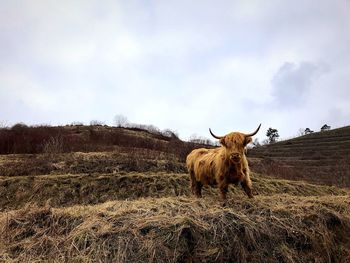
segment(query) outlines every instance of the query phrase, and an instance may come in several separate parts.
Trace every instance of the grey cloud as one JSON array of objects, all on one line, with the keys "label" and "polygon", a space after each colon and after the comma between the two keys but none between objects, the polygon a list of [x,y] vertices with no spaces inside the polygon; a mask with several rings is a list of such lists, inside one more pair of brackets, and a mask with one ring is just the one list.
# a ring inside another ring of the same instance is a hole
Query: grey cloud
[{"label": "grey cloud", "polygon": [[308,62],[303,62],[298,65],[294,63],[286,62],[279,68],[277,72],[273,77],[271,82],[272,84],[272,94],[275,104],[279,107],[288,108],[300,105],[306,101],[308,93],[312,86],[314,80],[319,77],[330,69],[326,65]]}]

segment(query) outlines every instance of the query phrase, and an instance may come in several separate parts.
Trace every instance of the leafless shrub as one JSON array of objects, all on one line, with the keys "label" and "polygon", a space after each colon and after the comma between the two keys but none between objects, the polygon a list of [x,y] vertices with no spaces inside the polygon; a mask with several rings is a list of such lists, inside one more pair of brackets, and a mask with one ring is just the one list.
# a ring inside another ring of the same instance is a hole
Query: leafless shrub
[{"label": "leafless shrub", "polygon": [[197,144],[201,144],[205,145],[216,146],[216,143],[215,143],[211,140],[205,137],[197,135],[198,134],[192,134],[189,139],[189,142]]},{"label": "leafless shrub", "polygon": [[129,122],[126,116],[119,114],[117,115],[115,115],[114,120],[114,124],[118,127],[128,127]]},{"label": "leafless shrub", "polygon": [[169,129],[166,129],[161,132],[162,134],[163,135],[172,139],[179,139],[179,136],[177,132]]},{"label": "leafless shrub", "polygon": [[8,123],[5,121],[0,121],[0,129],[8,129],[9,127]]},{"label": "leafless shrub", "polygon": [[97,120],[91,120],[90,123],[91,126],[101,126],[105,125],[105,123],[101,121]]},{"label": "leafless shrub", "polygon": [[43,143],[43,153],[51,155],[59,153],[62,153],[64,149],[63,145],[63,139],[60,135],[55,137],[51,137]]},{"label": "leafless shrub", "polygon": [[18,123],[14,125],[11,127],[11,131],[12,130],[16,132],[21,132],[27,129],[28,127],[26,124],[22,123]]},{"label": "leafless shrub", "polygon": [[82,126],[85,124],[83,122],[75,121],[71,123],[70,126]]}]

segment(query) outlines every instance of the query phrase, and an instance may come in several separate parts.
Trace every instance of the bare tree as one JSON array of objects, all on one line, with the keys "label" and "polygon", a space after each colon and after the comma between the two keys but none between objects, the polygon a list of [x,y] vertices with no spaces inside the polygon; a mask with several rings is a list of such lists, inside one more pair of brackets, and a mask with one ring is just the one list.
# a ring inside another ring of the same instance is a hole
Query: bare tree
[{"label": "bare tree", "polygon": [[217,144],[209,139],[205,137],[199,136],[196,134],[192,134],[189,139],[189,143],[190,142],[198,144],[203,144],[207,145],[216,146]]},{"label": "bare tree", "polygon": [[0,121],[0,129],[5,129],[9,128],[9,126],[7,122],[5,121]]},{"label": "bare tree", "polygon": [[104,125],[104,122],[97,120],[91,120],[90,123],[91,126],[100,126]]},{"label": "bare tree", "polygon": [[118,115],[115,115],[114,120],[114,124],[118,127],[127,127],[129,123],[129,122],[126,116],[120,114],[116,114]]},{"label": "bare tree", "polygon": [[51,137],[43,143],[43,151],[45,154],[52,155],[63,152],[63,138],[61,135],[57,135],[59,136]]},{"label": "bare tree", "polygon": [[167,137],[174,139],[179,139],[179,135],[178,135],[177,131],[173,131],[169,129],[166,129],[162,131],[162,134]]}]

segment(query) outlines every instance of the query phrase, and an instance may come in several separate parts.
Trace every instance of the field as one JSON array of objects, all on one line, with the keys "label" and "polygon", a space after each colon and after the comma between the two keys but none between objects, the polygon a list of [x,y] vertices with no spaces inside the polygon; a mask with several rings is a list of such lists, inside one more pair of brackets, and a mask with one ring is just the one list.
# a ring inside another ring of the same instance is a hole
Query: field
[{"label": "field", "polygon": [[[0,149],[11,151],[16,154],[3,153],[0,158],[0,261],[9,262],[169,262],[350,262],[350,193],[347,177],[339,184],[331,184],[324,180],[320,182],[306,175],[303,181],[280,168],[281,176],[271,172],[276,159],[268,155],[270,147],[252,150],[249,155],[253,170],[252,176],[255,198],[249,200],[239,186],[230,187],[228,207],[221,207],[217,188],[205,188],[202,199],[194,198],[190,192],[189,179],[184,166],[184,158],[191,149],[204,145],[188,144],[177,139],[144,131],[101,127],[71,127],[61,130],[50,140],[51,128],[41,128],[40,133],[34,129],[30,131],[22,128],[22,132],[16,137],[8,130],[3,134],[11,143],[3,143]],[[33,130],[38,139],[22,148],[16,142],[22,138],[33,138]],[[119,138],[111,143],[113,136],[106,136],[111,133]],[[66,145],[67,138],[72,138],[72,133],[76,137]],[[84,148],[79,148],[79,141],[84,141]],[[308,147],[305,141],[302,147]]]}]

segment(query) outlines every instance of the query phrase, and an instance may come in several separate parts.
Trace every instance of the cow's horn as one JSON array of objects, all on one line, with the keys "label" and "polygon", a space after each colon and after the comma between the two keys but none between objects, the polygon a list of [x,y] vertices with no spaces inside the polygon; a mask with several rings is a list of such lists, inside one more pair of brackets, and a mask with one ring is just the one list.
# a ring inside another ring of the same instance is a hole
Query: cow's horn
[{"label": "cow's horn", "polygon": [[212,136],[217,139],[219,139],[223,138],[223,136],[219,137],[221,136],[217,136],[214,134],[213,133],[209,127],[209,131]]},{"label": "cow's horn", "polygon": [[256,130],[252,133],[248,134],[245,134],[246,137],[250,137],[255,135],[259,130],[261,126],[261,123]]}]

